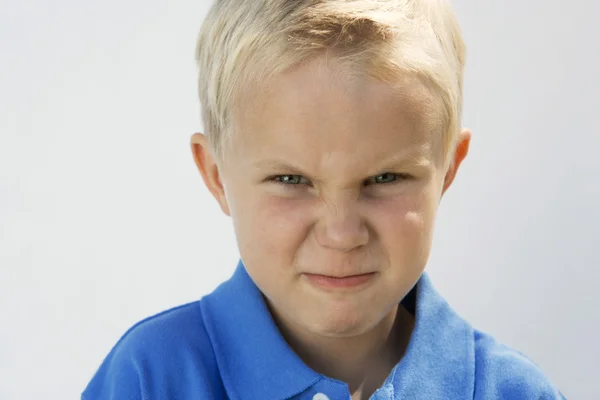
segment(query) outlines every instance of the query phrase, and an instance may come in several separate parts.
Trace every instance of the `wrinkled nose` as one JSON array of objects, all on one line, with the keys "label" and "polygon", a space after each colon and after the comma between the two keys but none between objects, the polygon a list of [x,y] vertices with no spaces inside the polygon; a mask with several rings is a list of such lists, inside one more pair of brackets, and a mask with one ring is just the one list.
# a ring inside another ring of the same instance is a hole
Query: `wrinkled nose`
[{"label": "wrinkled nose", "polygon": [[368,243],[369,239],[369,231],[364,219],[358,212],[357,207],[353,202],[349,204],[330,204],[325,206],[326,210],[323,214],[317,225],[315,234],[317,242],[322,246],[329,249],[345,252],[349,252]]}]

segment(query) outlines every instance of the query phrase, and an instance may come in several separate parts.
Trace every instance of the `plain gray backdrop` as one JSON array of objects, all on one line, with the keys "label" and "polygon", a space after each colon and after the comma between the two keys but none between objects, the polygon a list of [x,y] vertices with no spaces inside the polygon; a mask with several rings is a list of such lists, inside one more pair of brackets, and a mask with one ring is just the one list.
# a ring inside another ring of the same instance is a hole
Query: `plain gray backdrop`
[{"label": "plain gray backdrop", "polygon": [[[53,0],[0,0],[0,399],[76,399],[112,346],[134,322],[170,307],[200,298],[232,273],[238,257],[230,220],[224,217],[202,183],[189,151],[189,136],[200,128],[193,55],[196,37],[210,1],[105,0],[101,1]],[[600,5],[597,1],[499,0],[455,0],[455,6],[468,47],[463,121],[474,133],[471,152],[440,209],[433,253],[428,267],[438,288],[454,307],[474,325],[533,358],[569,399],[600,399],[600,303],[597,288],[600,277],[600,103]]]}]

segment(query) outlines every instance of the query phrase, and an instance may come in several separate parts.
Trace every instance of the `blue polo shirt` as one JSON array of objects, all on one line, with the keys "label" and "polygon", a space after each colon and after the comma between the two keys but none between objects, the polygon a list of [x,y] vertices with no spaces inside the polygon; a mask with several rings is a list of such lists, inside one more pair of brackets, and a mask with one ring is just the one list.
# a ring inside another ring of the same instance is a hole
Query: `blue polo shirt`
[{"label": "blue polo shirt", "polygon": [[[82,395],[84,400],[168,400],[224,400],[350,400],[350,394],[346,384],[319,374],[308,367],[287,344],[278,330],[259,291],[240,262],[232,278],[220,285],[215,291],[198,301],[171,309],[135,324],[117,343],[103,362]],[[373,394],[371,400],[418,399],[430,400],[443,399],[565,399],[535,364],[519,353],[497,342],[488,335],[473,329],[468,323],[456,314],[435,290],[425,272],[404,302],[405,306],[415,314],[415,326],[405,355],[392,371],[382,387]]]}]

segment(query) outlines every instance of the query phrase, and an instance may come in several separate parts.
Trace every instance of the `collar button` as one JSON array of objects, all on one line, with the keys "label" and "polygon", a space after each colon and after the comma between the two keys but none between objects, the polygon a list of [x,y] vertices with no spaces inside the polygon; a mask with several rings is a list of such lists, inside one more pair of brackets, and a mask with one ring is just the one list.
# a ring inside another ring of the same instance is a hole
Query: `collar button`
[{"label": "collar button", "polygon": [[318,393],[313,396],[312,400],[329,400],[329,397],[323,393]]}]

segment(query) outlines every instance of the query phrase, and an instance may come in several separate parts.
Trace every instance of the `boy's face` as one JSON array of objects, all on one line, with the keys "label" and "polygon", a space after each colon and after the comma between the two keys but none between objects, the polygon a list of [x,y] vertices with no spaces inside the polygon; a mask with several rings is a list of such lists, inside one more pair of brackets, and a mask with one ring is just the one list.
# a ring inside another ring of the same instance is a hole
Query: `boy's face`
[{"label": "boy's face", "polygon": [[272,310],[289,328],[331,337],[354,336],[372,329],[393,312],[421,275],[429,256],[435,215],[442,194],[452,181],[456,169],[466,154],[470,137],[469,131],[462,132],[453,169],[445,172],[435,103],[421,85],[408,80],[400,90],[362,78],[349,78],[332,59],[326,62],[320,59],[281,76],[270,84],[267,90],[249,95],[235,118],[235,134],[221,166],[217,166],[202,135],[195,135],[192,141],[196,160],[205,181],[225,212],[232,216],[241,257],[250,275],[267,299]]}]

